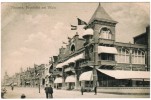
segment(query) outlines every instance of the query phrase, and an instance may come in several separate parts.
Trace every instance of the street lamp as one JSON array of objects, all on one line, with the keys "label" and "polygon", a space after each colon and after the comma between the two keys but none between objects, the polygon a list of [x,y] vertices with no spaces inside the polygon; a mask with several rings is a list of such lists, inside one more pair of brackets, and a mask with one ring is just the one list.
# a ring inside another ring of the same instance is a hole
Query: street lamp
[{"label": "street lamp", "polygon": [[39,73],[37,74],[38,78],[38,84],[39,94],[40,92],[40,74]]},{"label": "street lamp", "polygon": [[40,76],[39,78],[39,94],[40,92]]}]

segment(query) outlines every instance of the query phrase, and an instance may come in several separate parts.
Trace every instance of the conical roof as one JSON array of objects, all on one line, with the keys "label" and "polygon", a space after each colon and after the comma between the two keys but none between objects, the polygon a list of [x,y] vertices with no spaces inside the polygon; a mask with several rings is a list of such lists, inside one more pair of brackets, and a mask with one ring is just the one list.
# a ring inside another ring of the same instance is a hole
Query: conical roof
[{"label": "conical roof", "polygon": [[112,19],[104,9],[100,4],[99,5],[93,15],[88,23],[89,24],[95,20],[100,20],[114,23],[118,23]]}]

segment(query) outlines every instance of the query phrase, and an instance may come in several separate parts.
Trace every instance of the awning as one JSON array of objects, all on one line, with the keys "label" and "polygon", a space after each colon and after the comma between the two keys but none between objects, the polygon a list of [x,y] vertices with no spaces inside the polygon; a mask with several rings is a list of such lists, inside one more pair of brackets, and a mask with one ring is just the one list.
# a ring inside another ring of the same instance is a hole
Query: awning
[{"label": "awning", "polygon": [[93,75],[92,71],[89,71],[82,73],[79,78],[79,81],[92,81],[93,79]]},{"label": "awning", "polygon": [[68,64],[71,63],[75,63],[75,57],[72,57],[72,58],[68,60]]},{"label": "awning", "polygon": [[58,68],[62,68],[62,63],[60,63],[55,67]]},{"label": "awning", "polygon": [[60,63],[55,67],[57,68],[61,68],[66,65],[69,65],[67,64],[77,61],[75,60],[83,59],[84,58],[84,54],[82,53],[78,55],[74,57],[73,57],[66,61],[62,63]]},{"label": "awning", "polygon": [[73,59],[76,61],[80,59],[84,59],[84,54],[82,53],[78,55]]},{"label": "awning", "polygon": [[72,76],[68,76],[65,81],[66,82],[76,82],[76,79],[74,75],[70,75]]},{"label": "awning", "polygon": [[146,71],[131,71],[117,70],[108,70],[96,69],[99,71],[105,74],[115,78],[116,79],[149,79],[150,77],[150,72]]},{"label": "awning", "polygon": [[26,83],[30,83],[28,80]]},{"label": "awning", "polygon": [[62,77],[59,77],[55,79],[54,83],[62,83],[63,81]]},{"label": "awning", "polygon": [[116,54],[118,53],[116,48],[114,47],[108,47],[102,46],[98,46],[98,53],[103,53]]}]

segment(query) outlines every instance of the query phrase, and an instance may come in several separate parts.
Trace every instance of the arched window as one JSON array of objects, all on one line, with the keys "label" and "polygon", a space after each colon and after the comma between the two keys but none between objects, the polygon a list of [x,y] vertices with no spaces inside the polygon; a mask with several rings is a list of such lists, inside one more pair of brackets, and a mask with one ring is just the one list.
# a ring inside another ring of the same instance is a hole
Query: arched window
[{"label": "arched window", "polygon": [[145,64],[145,53],[143,51],[139,50],[133,50],[132,55],[132,63],[135,64]]},{"label": "arched window", "polygon": [[129,63],[129,57],[130,59],[129,55],[130,57],[129,50],[123,48],[119,48],[121,49],[118,49],[118,54],[116,59],[118,63]]},{"label": "arched window", "polygon": [[71,51],[74,52],[75,50],[75,46],[73,44],[71,47]]},{"label": "arched window", "polygon": [[98,37],[105,39],[111,39],[111,36],[112,34],[110,29],[106,27],[105,27],[101,29],[100,32],[100,36]]}]

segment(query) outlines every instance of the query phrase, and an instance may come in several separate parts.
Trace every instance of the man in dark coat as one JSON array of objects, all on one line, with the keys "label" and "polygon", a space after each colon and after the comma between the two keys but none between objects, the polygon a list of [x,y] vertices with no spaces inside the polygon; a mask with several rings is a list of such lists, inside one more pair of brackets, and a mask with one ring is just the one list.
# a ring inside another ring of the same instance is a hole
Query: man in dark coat
[{"label": "man in dark coat", "polygon": [[49,98],[53,98],[53,87],[52,89],[51,84],[48,90]]},{"label": "man in dark coat", "polygon": [[81,94],[83,95],[84,90],[82,86],[81,89]]},{"label": "man in dark coat", "polygon": [[44,89],[46,94],[46,98],[48,98],[48,94],[49,90],[48,84],[47,83],[45,89]]}]

